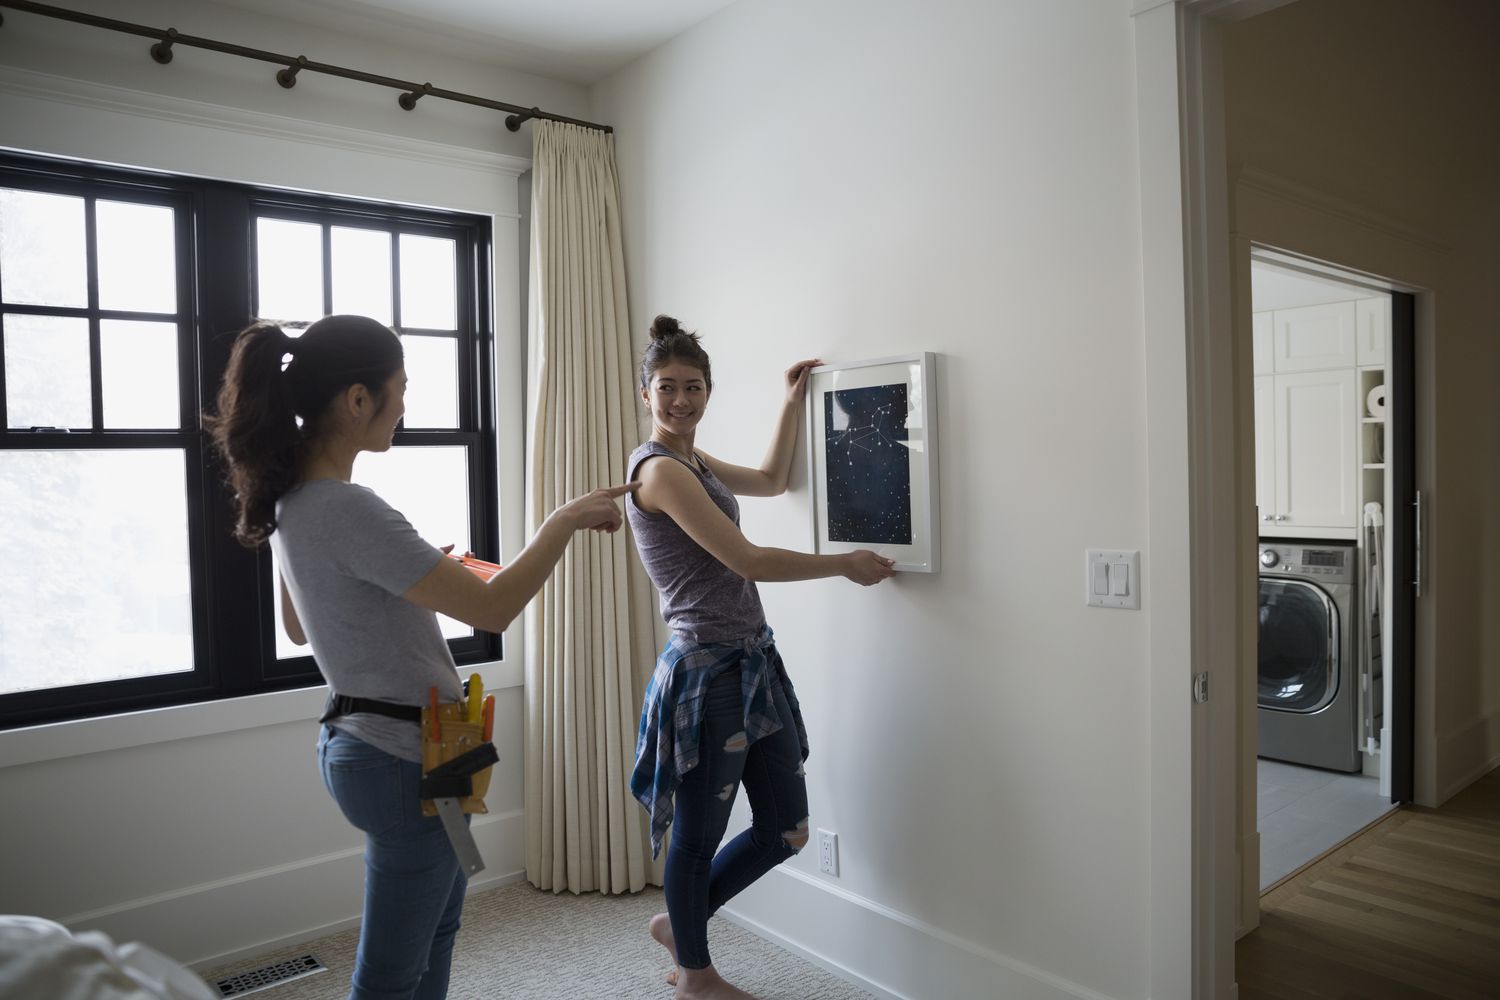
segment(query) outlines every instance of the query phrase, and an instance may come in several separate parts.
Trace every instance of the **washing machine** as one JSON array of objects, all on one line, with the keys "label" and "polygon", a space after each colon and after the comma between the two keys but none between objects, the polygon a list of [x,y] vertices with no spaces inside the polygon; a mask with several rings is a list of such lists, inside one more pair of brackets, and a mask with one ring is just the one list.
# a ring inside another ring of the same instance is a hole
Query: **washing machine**
[{"label": "washing machine", "polygon": [[1358,553],[1353,542],[1262,540],[1259,546],[1258,756],[1338,771],[1353,772],[1363,768],[1358,739],[1360,705],[1357,648]]}]

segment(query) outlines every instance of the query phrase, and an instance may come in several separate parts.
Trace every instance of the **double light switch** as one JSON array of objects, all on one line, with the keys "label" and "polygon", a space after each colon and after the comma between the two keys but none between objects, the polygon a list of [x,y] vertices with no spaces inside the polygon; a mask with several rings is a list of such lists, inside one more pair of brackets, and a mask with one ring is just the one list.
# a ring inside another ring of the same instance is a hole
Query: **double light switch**
[{"label": "double light switch", "polygon": [[1086,550],[1086,593],[1088,606],[1140,609],[1139,550]]}]

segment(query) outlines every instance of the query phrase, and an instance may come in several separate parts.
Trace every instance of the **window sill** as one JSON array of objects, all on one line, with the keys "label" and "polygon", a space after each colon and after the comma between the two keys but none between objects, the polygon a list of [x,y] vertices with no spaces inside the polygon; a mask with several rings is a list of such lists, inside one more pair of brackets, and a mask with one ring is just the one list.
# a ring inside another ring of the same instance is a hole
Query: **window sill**
[{"label": "window sill", "polygon": [[[316,719],[322,710],[328,688],[320,686],[114,715],[46,724],[0,732],[0,769],[83,755]],[[487,691],[523,686],[522,665],[503,661],[462,668],[461,673],[481,672]]]}]

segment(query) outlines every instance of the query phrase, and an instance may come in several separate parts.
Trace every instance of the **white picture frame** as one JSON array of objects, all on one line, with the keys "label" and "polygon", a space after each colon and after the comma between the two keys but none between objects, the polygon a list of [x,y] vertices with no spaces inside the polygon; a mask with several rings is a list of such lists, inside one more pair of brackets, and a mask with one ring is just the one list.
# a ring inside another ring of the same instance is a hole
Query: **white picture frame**
[{"label": "white picture frame", "polygon": [[814,553],[826,554],[868,549],[896,560],[897,571],[935,573],[939,568],[939,511],[935,353],[923,352],[812,368],[806,396],[807,457]]}]

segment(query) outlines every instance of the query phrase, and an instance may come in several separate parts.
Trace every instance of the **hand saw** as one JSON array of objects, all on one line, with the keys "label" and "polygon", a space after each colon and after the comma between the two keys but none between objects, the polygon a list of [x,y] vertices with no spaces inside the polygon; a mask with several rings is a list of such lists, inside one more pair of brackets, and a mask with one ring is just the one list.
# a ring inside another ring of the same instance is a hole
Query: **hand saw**
[{"label": "hand saw", "polygon": [[419,797],[433,802],[449,839],[466,874],[472,877],[485,867],[465,818],[460,799],[473,794],[472,775],[498,762],[498,753],[492,743],[484,743],[471,750],[439,765],[422,776]]}]

